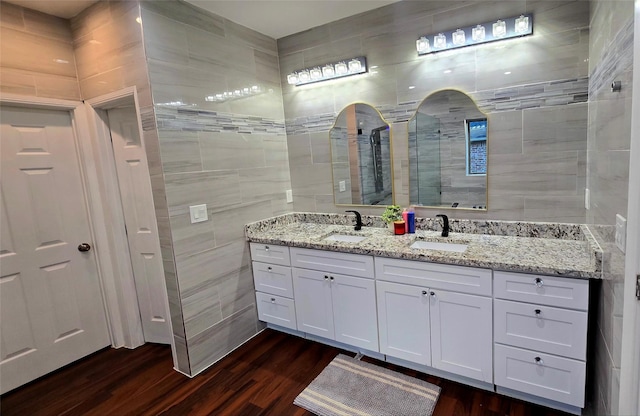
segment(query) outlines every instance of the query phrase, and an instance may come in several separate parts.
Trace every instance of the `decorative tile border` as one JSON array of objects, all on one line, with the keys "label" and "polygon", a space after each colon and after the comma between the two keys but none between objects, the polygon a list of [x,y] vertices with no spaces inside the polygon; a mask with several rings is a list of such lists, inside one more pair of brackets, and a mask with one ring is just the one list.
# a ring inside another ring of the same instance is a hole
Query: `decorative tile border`
[{"label": "decorative tile border", "polygon": [[156,105],[155,109],[159,131],[195,131],[218,132],[233,132],[241,134],[252,134],[285,135],[285,127],[283,121],[253,116],[195,109]]},{"label": "decorative tile border", "polygon": [[619,74],[632,66],[633,62],[633,39],[634,35],[633,24],[633,18],[630,18],[624,26],[618,31],[608,47],[604,48],[604,52],[600,61],[591,74],[589,81],[589,92],[593,97],[603,88],[610,88],[612,81],[611,74]]},{"label": "decorative tile border", "polygon": [[[588,102],[589,80],[588,76],[581,78],[551,81],[469,93],[483,112],[488,113],[572,104]],[[338,113],[326,113],[305,117],[299,117],[295,119],[286,121],[287,134],[300,134],[325,131],[330,130],[334,123]],[[382,105],[376,107],[388,123],[394,123],[407,122],[414,114],[422,100],[414,100],[400,103],[396,105]]]}]

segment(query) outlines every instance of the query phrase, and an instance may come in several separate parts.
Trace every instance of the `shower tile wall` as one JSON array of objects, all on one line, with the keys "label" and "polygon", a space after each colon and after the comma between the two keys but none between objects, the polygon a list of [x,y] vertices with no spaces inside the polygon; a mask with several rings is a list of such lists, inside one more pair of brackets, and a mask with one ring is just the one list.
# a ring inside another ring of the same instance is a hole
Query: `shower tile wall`
[{"label": "shower tile wall", "polygon": [[[168,208],[177,273],[179,297],[182,305],[187,350],[190,364],[189,374],[195,375],[253,336],[262,326],[257,317],[249,251],[244,236],[244,224],[291,211],[294,206],[286,203],[286,190],[291,188],[276,44],[275,40],[182,2],[141,2],[146,54],[157,119],[161,158],[166,186]],[[221,102],[207,101],[206,97],[226,92],[241,91],[259,86],[259,94]],[[194,225],[189,222],[189,205],[207,204],[209,220]]]},{"label": "shower tile wall", "polygon": [[[633,1],[594,1],[591,5],[591,19],[589,103],[588,170],[587,186],[591,194],[591,208],[587,213],[587,221],[609,259],[599,295],[595,355],[595,415],[612,415],[618,413],[618,399],[620,387],[620,374],[624,273],[625,254],[614,245],[615,214],[627,215],[630,154],[633,46],[633,22],[634,6]],[[617,93],[612,92],[610,86],[613,80],[622,81],[622,90]]]},{"label": "shower tile wall", "polygon": [[[290,159],[295,211],[341,212],[344,208],[333,204],[330,162],[314,160],[310,150],[312,141],[318,146],[329,147],[328,132],[336,115],[355,99],[376,106],[392,126],[396,202],[404,206],[409,204],[409,172],[406,122],[424,98],[432,92],[446,88],[458,89],[470,94],[489,115],[489,212],[464,211],[464,217],[575,222],[585,222],[584,191],[586,181],[588,52],[589,42],[589,3],[584,1],[539,1],[446,2],[400,2],[369,12],[347,18],[278,40],[283,96],[289,149],[296,149]],[[535,31],[531,37],[421,57],[415,52],[415,40],[421,35],[526,12],[534,13]],[[362,55],[366,56],[370,70],[367,75],[300,87],[289,86],[285,75],[297,69]],[[380,208],[363,208],[363,213],[380,214]],[[420,208],[418,215],[434,215],[436,211]]]},{"label": "shower tile wall", "polygon": [[189,372],[189,362],[187,356],[181,304],[177,288],[172,239],[161,164],[154,110],[152,104],[148,73],[144,52],[141,26],[136,20],[140,15],[140,8],[137,2],[125,1],[99,1],[72,19],[71,24],[82,99],[89,99],[128,87],[136,86],[138,100],[138,111],[141,117],[144,141],[148,162],[160,242],[172,323],[172,328],[180,371]]},{"label": "shower tile wall", "polygon": [[4,40],[0,44],[0,92],[40,97],[76,100],[81,98],[78,82],[71,29],[69,21],[4,2],[0,2],[0,38]]}]

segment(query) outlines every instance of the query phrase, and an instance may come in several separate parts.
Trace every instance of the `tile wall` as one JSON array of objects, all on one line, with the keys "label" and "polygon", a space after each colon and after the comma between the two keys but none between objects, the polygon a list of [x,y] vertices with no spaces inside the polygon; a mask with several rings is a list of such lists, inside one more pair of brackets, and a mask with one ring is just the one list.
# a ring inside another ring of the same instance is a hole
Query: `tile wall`
[{"label": "tile wall", "polygon": [[70,20],[82,99],[89,99],[128,87],[135,86],[138,94],[138,111],[142,120],[143,136],[148,162],[165,275],[172,319],[172,327],[178,361],[178,366],[181,371],[188,373],[189,369],[180,300],[178,295],[170,225],[165,193],[165,186],[162,171],[155,118],[143,45],[141,25],[135,20],[140,17],[140,8],[137,2],[125,1],[99,1]]},{"label": "tile wall", "polygon": [[[227,354],[262,328],[257,316],[249,250],[244,235],[244,224],[291,211],[294,206],[286,203],[286,190],[291,188],[276,41],[251,30],[182,2],[141,2],[145,47],[158,127],[160,149],[172,238],[190,367],[189,374],[196,374]],[[189,205],[207,204],[209,221],[190,224]],[[225,101],[207,101],[207,97],[226,92],[239,96]],[[245,87],[250,92],[243,95]]]},{"label": "tile wall", "polygon": [[[630,154],[633,45],[633,24],[634,6],[633,1],[592,1],[591,6],[590,73],[589,84],[589,112],[587,184],[591,194],[591,209],[587,211],[587,221],[609,259],[606,269],[598,304],[595,356],[596,360],[595,383],[595,413],[599,415],[612,415],[618,413],[618,401],[620,386],[620,371],[625,254],[614,245],[615,214],[627,215]],[[611,83],[614,79],[622,82],[622,90],[616,93],[611,91]]]},{"label": "tile wall", "polygon": [[81,96],[77,77],[72,34],[69,21],[0,1],[0,38],[4,41],[0,42],[0,92],[40,97],[75,100],[79,100]]},{"label": "tile wall", "polygon": [[[295,211],[340,212],[345,209],[333,204],[330,162],[314,157],[325,152],[329,145],[328,131],[336,115],[353,100],[364,101],[378,108],[392,126],[396,202],[404,206],[409,204],[409,180],[407,122],[423,99],[433,92],[445,88],[459,89],[469,94],[489,116],[489,212],[460,211],[460,217],[542,221],[585,222],[584,191],[586,181],[588,53],[589,43],[589,4],[585,1],[516,1],[453,2],[431,2],[403,1],[369,12],[347,18],[278,40],[278,45]],[[530,37],[420,57],[416,54],[415,41],[420,35],[515,15],[527,12],[534,13],[534,35]],[[371,69],[367,75],[296,87],[286,84],[286,75],[295,70],[364,54]],[[419,209],[417,215],[433,215],[441,210]],[[381,209],[365,208],[363,212],[379,215]]]}]

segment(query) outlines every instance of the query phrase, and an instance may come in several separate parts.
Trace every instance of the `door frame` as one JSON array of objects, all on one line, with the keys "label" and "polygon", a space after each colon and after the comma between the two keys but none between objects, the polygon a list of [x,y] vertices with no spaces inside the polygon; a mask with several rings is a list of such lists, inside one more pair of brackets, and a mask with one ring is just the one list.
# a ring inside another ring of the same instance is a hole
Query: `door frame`
[{"label": "door frame", "polygon": [[[121,327],[127,347],[141,345],[145,342],[136,290],[134,273],[130,258],[129,242],[124,227],[125,222],[122,199],[115,161],[115,156],[111,140],[111,129],[108,123],[107,110],[124,105],[131,105],[136,117],[138,132],[142,147],[146,150],[136,86],[132,86],[84,101],[87,110],[92,140],[97,151],[94,155],[94,162],[102,168],[101,176],[104,186],[102,190],[104,199],[103,204],[104,210],[109,219],[108,223],[116,223],[123,224],[122,228],[106,230],[111,234],[113,244],[112,248],[116,254],[112,260],[115,268],[119,273],[115,274],[114,282],[108,289],[112,292],[110,297],[113,301],[112,306],[119,309],[121,320]],[[168,323],[169,335],[174,363],[177,369],[175,344],[173,336],[170,309],[163,270],[163,285],[165,313]],[[155,207],[151,207],[153,210],[155,222]]]},{"label": "door frame", "polygon": [[102,207],[105,202],[103,196],[99,191],[99,173],[94,163],[90,163],[94,159],[95,151],[93,140],[82,140],[89,132],[85,106],[83,102],[3,93],[0,97],[0,104],[28,108],[37,108],[69,112],[76,146],[79,156],[79,165],[81,172],[81,177],[90,224],[91,239],[95,248],[94,254],[96,258],[98,277],[108,329],[112,347],[117,348],[124,346],[128,346],[123,335],[127,329],[123,325],[123,319],[114,307],[114,302],[108,289],[113,283],[114,279],[109,276],[115,276],[112,259],[114,258],[114,247],[107,237],[113,227],[108,226]]},{"label": "door frame", "polygon": [[[627,220],[627,234],[625,264],[625,271],[621,361],[619,407],[619,414],[640,414],[640,300],[636,299],[635,293],[636,285],[636,275],[640,274],[640,259],[637,255],[640,251],[640,185],[640,164],[630,162],[629,177]],[[634,0],[634,46],[633,79],[640,80],[640,0]],[[631,127],[630,161],[640,160],[640,119],[632,116]],[[632,94],[632,114],[637,114],[640,109],[640,82],[634,86]]]}]

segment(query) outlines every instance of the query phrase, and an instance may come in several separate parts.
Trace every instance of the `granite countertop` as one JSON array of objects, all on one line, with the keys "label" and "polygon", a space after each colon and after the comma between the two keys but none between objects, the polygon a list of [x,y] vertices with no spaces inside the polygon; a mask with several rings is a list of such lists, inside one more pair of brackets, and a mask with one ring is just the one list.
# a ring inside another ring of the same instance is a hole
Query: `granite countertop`
[{"label": "granite countertop", "polygon": [[[273,218],[246,225],[246,238],[251,242],[317,249],[465,266],[488,268],[498,270],[570,277],[598,279],[602,277],[602,250],[585,225],[573,224],[531,223],[498,221],[487,222],[464,220],[456,220],[448,237],[441,237],[440,231],[436,231],[437,221],[433,219],[421,219],[417,220],[418,229],[415,234],[395,235],[374,217],[363,218],[365,226],[358,232],[350,224],[354,218],[336,214],[303,214],[295,213]],[[436,250],[413,249],[409,246],[416,240],[466,244],[468,248],[462,253]],[[324,240],[332,234],[364,236],[364,240],[356,243]],[[455,227],[465,232],[455,232]]]}]

